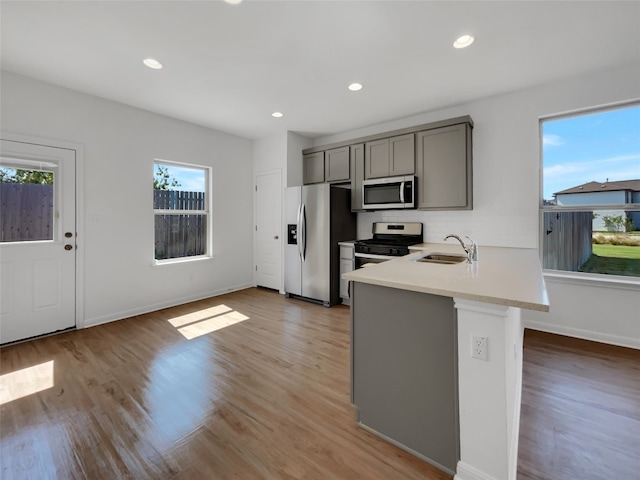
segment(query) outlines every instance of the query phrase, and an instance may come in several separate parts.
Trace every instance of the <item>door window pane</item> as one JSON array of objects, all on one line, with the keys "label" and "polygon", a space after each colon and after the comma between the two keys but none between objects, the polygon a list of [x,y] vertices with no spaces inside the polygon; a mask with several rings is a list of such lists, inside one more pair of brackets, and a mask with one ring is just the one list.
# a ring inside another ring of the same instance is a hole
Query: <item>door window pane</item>
[{"label": "door window pane", "polygon": [[54,240],[54,172],[52,171],[11,168],[3,166],[0,170],[0,242],[21,242]]}]

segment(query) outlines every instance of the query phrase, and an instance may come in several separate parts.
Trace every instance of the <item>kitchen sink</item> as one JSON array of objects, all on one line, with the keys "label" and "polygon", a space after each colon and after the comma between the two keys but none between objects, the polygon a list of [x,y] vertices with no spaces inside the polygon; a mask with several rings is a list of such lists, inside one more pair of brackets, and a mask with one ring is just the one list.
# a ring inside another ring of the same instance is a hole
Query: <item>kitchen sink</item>
[{"label": "kitchen sink", "polygon": [[467,260],[467,256],[463,254],[447,253],[443,253],[433,252],[431,253],[427,253],[415,260],[417,262],[433,263],[444,264],[457,264],[463,262]]}]

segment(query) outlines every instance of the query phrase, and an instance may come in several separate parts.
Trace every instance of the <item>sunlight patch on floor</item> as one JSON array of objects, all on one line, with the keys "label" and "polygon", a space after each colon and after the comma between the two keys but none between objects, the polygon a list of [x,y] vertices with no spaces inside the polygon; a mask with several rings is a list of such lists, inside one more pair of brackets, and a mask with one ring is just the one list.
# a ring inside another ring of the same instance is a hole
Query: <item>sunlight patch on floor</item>
[{"label": "sunlight patch on floor", "polygon": [[4,404],[23,397],[54,387],[54,360],[46,362],[3,375],[0,375],[0,405]]},{"label": "sunlight patch on floor", "polygon": [[217,306],[179,316],[168,320],[171,325],[175,327],[185,338],[190,339],[198,337],[238,323],[248,319],[248,317],[223,304]]},{"label": "sunlight patch on floor", "polygon": [[168,320],[171,325],[177,328],[182,327],[182,326],[200,321],[217,316],[224,313],[231,312],[231,308],[223,304],[217,306],[179,316]]}]

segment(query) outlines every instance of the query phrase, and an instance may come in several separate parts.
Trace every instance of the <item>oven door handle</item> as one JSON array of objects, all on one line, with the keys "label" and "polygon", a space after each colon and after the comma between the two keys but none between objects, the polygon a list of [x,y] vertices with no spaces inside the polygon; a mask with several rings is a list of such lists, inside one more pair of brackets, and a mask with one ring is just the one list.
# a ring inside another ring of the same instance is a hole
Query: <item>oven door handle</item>
[{"label": "oven door handle", "polygon": [[384,255],[370,254],[358,253],[354,253],[354,256],[360,258],[368,258],[375,259],[390,260],[396,258],[400,258],[397,256],[390,256]]}]

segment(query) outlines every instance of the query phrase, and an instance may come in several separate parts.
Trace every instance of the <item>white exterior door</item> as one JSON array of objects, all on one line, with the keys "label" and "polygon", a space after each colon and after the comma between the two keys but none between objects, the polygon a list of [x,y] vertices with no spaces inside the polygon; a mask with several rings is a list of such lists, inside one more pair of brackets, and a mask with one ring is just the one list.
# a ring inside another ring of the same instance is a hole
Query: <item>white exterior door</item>
[{"label": "white exterior door", "polygon": [[[76,220],[75,195],[76,154],[74,150],[2,140],[0,151],[0,167],[11,183],[1,182],[2,212],[0,235],[0,343],[6,343],[66,329],[76,325],[75,273],[76,269]],[[21,173],[39,179],[48,178],[40,181],[49,185],[23,183],[18,179]]]},{"label": "white exterior door", "polygon": [[282,192],[280,171],[256,175],[256,202],[255,206],[256,216],[256,283],[259,286],[280,290],[282,285],[282,263],[281,259],[282,245]]}]

